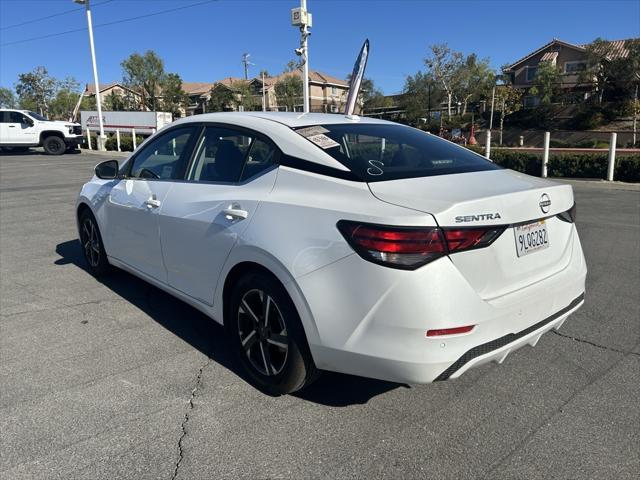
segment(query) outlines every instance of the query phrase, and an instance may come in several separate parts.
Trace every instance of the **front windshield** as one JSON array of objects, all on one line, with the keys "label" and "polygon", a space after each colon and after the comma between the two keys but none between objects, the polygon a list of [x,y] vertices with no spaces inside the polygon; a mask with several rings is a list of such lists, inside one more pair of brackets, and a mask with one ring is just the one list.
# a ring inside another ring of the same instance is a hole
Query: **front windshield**
[{"label": "front windshield", "polygon": [[32,117],[40,121],[47,121],[49,120],[45,117],[37,113],[30,111],[26,112]]},{"label": "front windshield", "polygon": [[300,128],[295,130],[348,168],[363,181],[370,182],[498,169],[502,168],[469,150],[422,131],[399,124],[382,124],[364,123],[362,124],[333,124]]}]

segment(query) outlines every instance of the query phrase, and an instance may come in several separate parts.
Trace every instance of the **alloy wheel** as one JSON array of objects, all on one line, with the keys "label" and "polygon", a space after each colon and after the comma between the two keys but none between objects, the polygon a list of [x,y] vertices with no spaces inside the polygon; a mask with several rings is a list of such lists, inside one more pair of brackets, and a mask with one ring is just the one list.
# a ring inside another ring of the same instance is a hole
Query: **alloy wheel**
[{"label": "alloy wheel", "polygon": [[280,309],[272,297],[262,290],[258,289],[252,289],[245,293],[241,299],[237,314],[237,326],[242,349],[252,366],[263,375],[270,376],[278,375],[284,369],[287,359],[289,344],[286,328]]},{"label": "alloy wheel", "polygon": [[86,260],[88,261],[91,267],[98,267],[100,260],[100,241],[98,231],[94,221],[90,218],[86,218],[83,223],[82,228],[82,241]]}]

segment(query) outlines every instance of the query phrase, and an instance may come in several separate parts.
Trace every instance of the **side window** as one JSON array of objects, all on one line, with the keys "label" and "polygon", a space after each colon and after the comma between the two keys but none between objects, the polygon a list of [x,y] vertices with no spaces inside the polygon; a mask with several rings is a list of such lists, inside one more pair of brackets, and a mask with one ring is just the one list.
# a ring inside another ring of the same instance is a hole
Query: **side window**
[{"label": "side window", "polygon": [[220,127],[207,127],[204,132],[196,151],[195,159],[189,176],[190,180],[206,182],[237,182],[242,172],[245,158],[251,145],[252,137],[239,131]]},{"label": "side window", "polygon": [[173,130],[164,134],[144,147],[133,159],[130,176],[136,178],[167,179],[183,179],[185,167],[191,154],[190,141],[199,127],[186,127]]},{"label": "side window", "polygon": [[1,112],[0,110],[0,123],[10,123],[9,120],[9,113],[11,112]]},{"label": "side window", "polygon": [[255,139],[253,142],[243,169],[240,181],[243,181],[256,175],[268,168],[276,162],[276,150],[274,146],[260,139]]},{"label": "side window", "polygon": [[9,122],[7,123],[22,123],[24,119],[24,115],[22,113],[18,112],[8,112],[9,114]]}]

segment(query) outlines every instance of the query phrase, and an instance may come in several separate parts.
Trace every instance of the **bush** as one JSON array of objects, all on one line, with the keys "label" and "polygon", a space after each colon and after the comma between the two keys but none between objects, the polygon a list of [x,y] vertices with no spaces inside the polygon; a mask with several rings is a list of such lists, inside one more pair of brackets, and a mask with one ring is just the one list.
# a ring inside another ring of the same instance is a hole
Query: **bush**
[{"label": "bush", "polygon": [[[121,135],[121,142],[120,140],[121,151],[133,151],[133,140],[131,135]],[[113,151],[117,151],[117,139],[115,134],[112,134],[107,140],[105,146],[107,150]],[[142,136],[136,135],[136,145],[139,146],[144,139]]]},{"label": "bush", "polygon": [[[589,178],[596,178],[603,179],[607,177],[608,155],[600,153],[584,153],[582,154],[564,154],[550,155],[548,173],[550,177]],[[494,163],[501,166],[531,175],[537,176],[541,175],[542,158],[541,154],[508,150],[492,150],[491,156]],[[615,180],[629,182],[640,182],[640,155],[617,156],[614,176]],[[472,148],[478,153],[482,153],[482,149]]]}]

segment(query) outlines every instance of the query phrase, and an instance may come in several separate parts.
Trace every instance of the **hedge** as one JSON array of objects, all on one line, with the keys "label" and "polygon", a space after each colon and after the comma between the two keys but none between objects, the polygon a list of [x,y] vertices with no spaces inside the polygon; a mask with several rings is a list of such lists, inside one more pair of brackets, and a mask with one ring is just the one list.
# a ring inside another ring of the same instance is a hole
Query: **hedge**
[{"label": "hedge", "polygon": [[[563,153],[565,154],[550,154],[547,174],[551,177],[592,178],[605,179],[607,174],[608,158],[606,154],[583,153],[579,154]],[[542,155],[526,152],[518,152],[502,150],[493,150],[490,157],[496,164],[531,175],[540,176],[541,172]],[[614,175],[614,180],[629,182],[640,182],[640,155],[630,155],[617,158]]]}]

